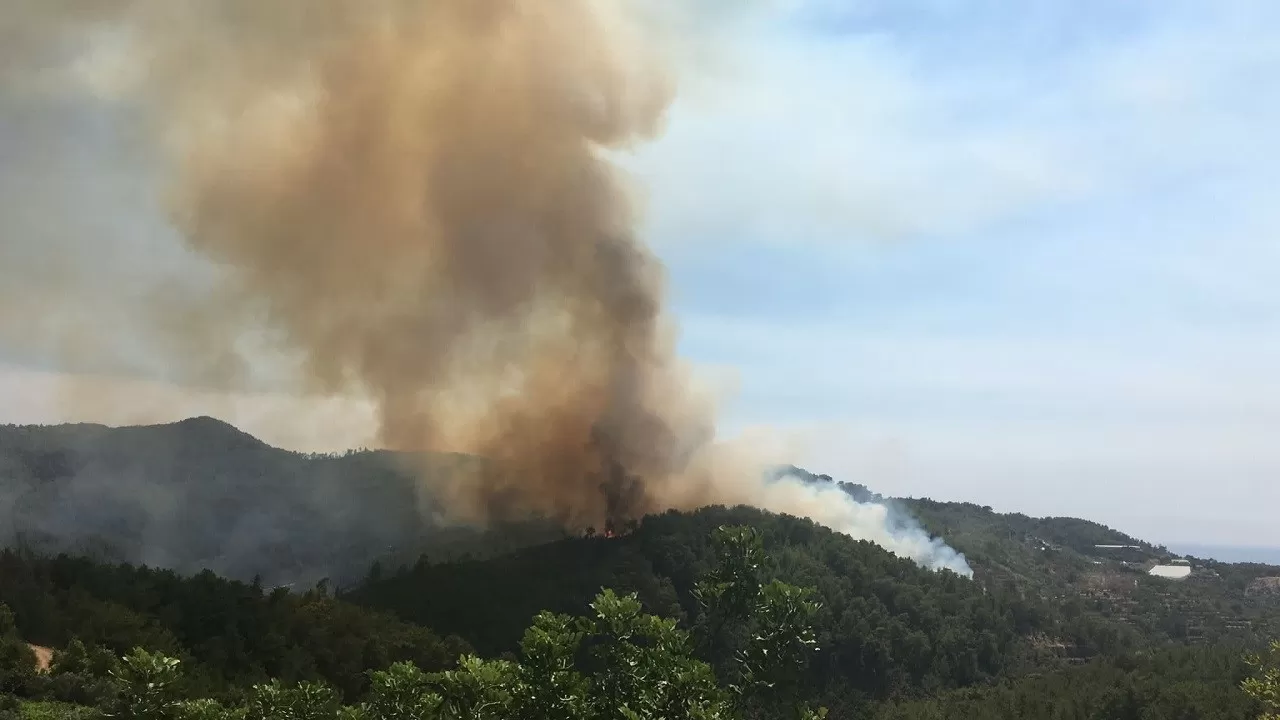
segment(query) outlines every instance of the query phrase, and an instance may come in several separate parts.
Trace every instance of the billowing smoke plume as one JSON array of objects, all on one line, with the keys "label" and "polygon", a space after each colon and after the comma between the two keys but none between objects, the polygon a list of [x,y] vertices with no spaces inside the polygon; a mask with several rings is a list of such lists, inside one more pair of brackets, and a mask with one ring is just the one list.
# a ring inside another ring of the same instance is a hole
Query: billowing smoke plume
[{"label": "billowing smoke plume", "polygon": [[[202,271],[142,285],[131,274],[112,275],[97,233],[86,227],[52,254],[41,213],[79,213],[56,202],[56,187],[14,190],[6,201],[23,221],[0,229],[0,301],[6,345],[51,348],[61,362],[127,365],[142,347],[151,367],[182,383],[237,390],[261,384],[321,397],[362,397],[373,403],[380,443],[404,451],[451,450],[484,458],[478,470],[434,491],[456,519],[481,521],[537,514],[584,526],[631,518],[655,509],[733,500],[824,518],[834,508],[805,494],[739,484],[743,461],[715,443],[712,406],[698,399],[674,355],[660,264],[637,238],[633,204],[606,155],[659,133],[674,90],[656,43],[621,0],[9,0],[0,22],[0,93],[10,119],[24,99],[53,106],[79,86],[118,124],[108,135],[136,165],[152,173],[157,207]],[[894,537],[887,517],[851,511],[827,522],[862,537],[888,537],[890,549],[939,565]],[[59,137],[30,116],[1,132],[56,147]],[[97,287],[92,308],[76,290]]]},{"label": "billowing smoke plume", "polygon": [[769,481],[760,492],[760,502],[762,506],[806,517],[857,539],[871,541],[900,556],[912,559],[919,564],[935,569],[947,569],[967,578],[974,574],[965,557],[949,546],[940,537],[931,537],[912,516],[893,502],[873,495],[860,499],[851,494],[842,485],[831,482],[813,482],[810,478],[788,473]]}]

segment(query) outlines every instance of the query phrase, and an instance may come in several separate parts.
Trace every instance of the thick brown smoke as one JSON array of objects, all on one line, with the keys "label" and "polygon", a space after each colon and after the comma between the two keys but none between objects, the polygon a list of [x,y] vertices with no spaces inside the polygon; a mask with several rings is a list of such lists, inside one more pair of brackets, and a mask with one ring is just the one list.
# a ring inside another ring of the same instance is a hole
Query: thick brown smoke
[{"label": "thick brown smoke", "polygon": [[[658,133],[674,87],[621,2],[574,0],[7,0],[0,24],[0,80],[10,93],[41,93],[69,81],[68,66],[123,118],[130,133],[119,141],[157,168],[156,194],[184,243],[211,268],[205,281],[176,278],[129,305],[128,320],[173,377],[231,388],[250,383],[256,371],[246,342],[291,362],[295,390],[327,396],[363,395],[376,403],[380,440],[394,450],[457,450],[485,458],[483,469],[444,490],[456,517],[475,520],[538,512],[582,524],[627,517],[697,496],[714,427],[709,407],[694,400],[677,364],[664,312],[662,267],[636,237],[637,216],[605,154]],[[0,292],[9,341],[49,322],[28,294],[24,301]],[[114,332],[84,321],[59,353],[103,353]],[[87,278],[84,265],[44,271],[46,299]],[[22,237],[0,237],[12,273]]]}]

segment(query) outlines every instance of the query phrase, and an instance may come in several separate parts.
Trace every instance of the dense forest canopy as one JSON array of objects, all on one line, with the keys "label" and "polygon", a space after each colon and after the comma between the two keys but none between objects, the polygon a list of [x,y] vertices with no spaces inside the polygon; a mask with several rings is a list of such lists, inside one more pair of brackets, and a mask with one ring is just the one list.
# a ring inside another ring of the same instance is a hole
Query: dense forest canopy
[{"label": "dense forest canopy", "polygon": [[[888,503],[967,555],[974,577],[933,570],[807,520],[742,506],[650,515],[612,535],[593,530],[573,535],[542,521],[475,531],[429,527],[418,518],[414,488],[393,454],[368,452],[313,457],[277,450],[214,420],[199,419],[167,426],[113,429],[91,426],[0,428],[0,461],[10,548],[0,553],[0,602],[5,608],[4,692],[100,707],[119,701],[121,657],[145,648],[132,672],[168,672],[165,657],[180,663],[174,686],[180,696],[238,708],[257,692],[332,692],[334,706],[369,703],[388,681],[415,683],[460,668],[457,658],[475,653],[478,662],[514,662],[528,655],[528,632],[547,611],[558,617],[590,617],[604,587],[635,600],[646,615],[696,637],[708,615],[701,584],[722,563],[714,538],[721,527],[748,527],[760,543],[759,575],[809,592],[813,645],[792,681],[808,702],[838,718],[1034,718],[1152,717],[1249,718],[1263,707],[1240,688],[1254,670],[1245,659],[1280,634],[1280,594],[1267,591],[1280,567],[1178,558],[1166,549],[1087,520],[1003,514],[972,504],[882,497],[869,488],[791,467],[778,471],[811,483],[832,484],[862,502]],[[689,651],[726,683],[735,658],[698,645]],[[1181,560],[1193,565],[1192,576],[1180,581],[1150,576],[1150,565]],[[53,671],[36,673],[28,643],[56,649]],[[143,502],[160,497],[173,518],[157,526]],[[238,538],[250,519],[270,524],[273,532]],[[77,533],[59,535],[83,511],[90,519]],[[499,673],[504,666],[480,664],[465,672]],[[394,506],[381,524],[370,519]]]}]

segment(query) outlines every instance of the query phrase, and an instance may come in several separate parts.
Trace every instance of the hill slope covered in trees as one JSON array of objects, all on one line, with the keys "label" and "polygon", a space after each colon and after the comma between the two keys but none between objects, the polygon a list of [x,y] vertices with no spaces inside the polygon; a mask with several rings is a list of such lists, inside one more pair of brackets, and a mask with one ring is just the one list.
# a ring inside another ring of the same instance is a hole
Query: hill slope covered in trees
[{"label": "hill slope covered in trees", "polygon": [[[722,561],[710,539],[727,523],[742,523],[761,537],[768,559],[752,572],[807,581],[817,610],[808,617],[814,632],[810,656],[792,677],[807,704],[825,705],[838,718],[1251,718],[1259,707],[1237,688],[1252,671],[1242,659],[1248,643],[1192,647],[1151,637],[1132,637],[1133,645],[1101,644],[1086,657],[1064,657],[1042,641],[1048,636],[1107,632],[1110,621],[1096,616],[1081,624],[1048,602],[1032,602],[947,572],[935,573],[806,521],[747,509],[709,508],[698,513],[652,516],[626,538],[578,538],[487,560],[420,564],[333,599],[320,589],[297,594],[218,579],[209,572],[187,579],[172,573],[67,558],[41,559],[10,552],[0,556],[0,607],[21,639],[35,638],[58,647],[52,676],[13,681],[12,664],[0,663],[9,690],[79,702],[116,703],[119,683],[104,685],[104,667],[122,673],[114,654],[136,645],[184,658],[192,669],[173,690],[175,697],[215,697],[227,702],[326,702],[319,685],[288,690],[291,682],[320,680],[349,702],[379,702],[389,680],[408,681],[392,663],[406,659],[427,670],[448,667],[468,647],[464,642],[359,606],[376,605],[472,634],[484,657],[508,657],[522,634],[525,660],[544,636],[519,632],[517,619],[541,603],[589,618],[601,601],[579,594],[599,582],[636,590],[642,606],[693,632],[708,627],[704,602],[708,586],[687,583],[716,576]],[[470,683],[507,683],[507,664],[463,665],[456,674],[439,676],[459,693]],[[139,683],[163,671],[158,657],[134,654],[123,676]],[[729,679],[737,654],[718,655],[713,649],[702,656]],[[286,682],[250,692],[245,685],[270,677]],[[554,630],[540,614],[523,622]],[[675,569],[677,578],[664,583],[657,573]],[[335,717],[321,708],[305,717]],[[782,719],[786,713],[749,716]],[[741,627],[749,636],[765,628]],[[392,676],[364,673],[391,669]]]},{"label": "hill slope covered in trees", "polygon": [[[188,685],[221,694],[270,678],[324,681],[350,700],[367,692],[370,671],[408,658],[428,670],[445,668],[470,647],[490,659],[511,653],[539,611],[584,615],[602,587],[635,593],[646,610],[690,628],[700,620],[697,583],[715,564],[710,538],[718,527],[741,524],[759,532],[769,558],[765,571],[790,584],[814,589],[816,650],[803,678],[808,694],[840,717],[960,717],[1034,717],[1051,703],[1060,717],[1125,717],[1162,703],[1200,708],[1185,717],[1239,717],[1251,707],[1234,689],[1247,672],[1241,655],[1280,632],[1280,597],[1264,591],[1280,567],[1195,560],[1192,577],[1180,582],[1149,576],[1148,566],[1176,558],[1166,550],[1090,521],[996,513],[978,505],[880,497],[862,485],[838,483],[854,499],[892,504],[967,555],[974,578],[927,570],[884,550],[801,519],[740,507],[652,515],[619,537],[573,536],[539,522],[487,532],[442,530],[423,520],[431,498],[406,470],[406,458],[376,451],[314,457],[275,449],[218,421],[202,418],[164,426],[110,429],[98,426],[0,427],[0,517],[11,549],[0,556],[0,595],[22,640],[65,650],[78,641],[118,656],[136,645],[184,658]],[[837,482],[793,467],[779,470],[815,483]],[[439,457],[439,473],[467,458]]]},{"label": "hill slope covered in trees", "polygon": [[[258,575],[268,586],[294,584],[309,586],[326,577],[337,583],[359,579],[374,560],[399,553],[410,559],[429,546],[437,553],[479,551],[477,531],[438,528],[431,520],[430,479],[469,459],[452,455],[403,457],[390,452],[356,451],[335,455],[308,455],[274,448],[223,422],[203,416],[165,425],[112,428],[98,425],[0,426],[0,543],[46,553],[69,552],[108,560],[165,567],[191,573],[209,569],[227,577],[248,581]],[[556,528],[533,524],[485,538],[483,548],[493,552],[562,535]]]}]

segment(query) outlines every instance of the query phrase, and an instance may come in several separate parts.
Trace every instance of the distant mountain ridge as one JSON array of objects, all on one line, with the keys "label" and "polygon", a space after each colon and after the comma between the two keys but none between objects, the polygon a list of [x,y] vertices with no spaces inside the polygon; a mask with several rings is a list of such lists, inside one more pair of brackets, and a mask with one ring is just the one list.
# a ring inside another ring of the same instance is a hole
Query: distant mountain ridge
[{"label": "distant mountain ridge", "polygon": [[220,574],[246,580],[259,576],[270,584],[311,583],[323,577],[358,578],[377,559],[412,545],[415,552],[427,540],[444,543],[466,539],[467,530],[443,530],[430,523],[429,495],[422,491],[423,478],[445,473],[460,459],[449,455],[414,458],[415,466],[393,453],[366,451],[335,455],[306,455],[275,448],[224,422],[200,416],[170,424],[113,428],[90,424],[0,427],[0,543],[29,547],[42,552],[66,552],[194,572],[208,568]]},{"label": "distant mountain ridge", "polygon": [[[328,455],[303,454],[275,448],[219,419],[198,417],[169,424],[112,428],[102,425],[0,426],[0,543],[170,568],[189,573],[205,569],[245,581],[257,576],[270,585],[311,584],[326,577],[341,585],[362,578],[374,562],[409,564],[425,551],[435,560],[503,552],[565,536],[563,530],[537,521],[492,532],[437,526],[432,520],[431,482],[475,458],[444,454],[410,457],[386,451],[357,451]],[[1042,551],[1058,547],[1086,571],[1096,544],[1135,544],[1150,558],[1171,556],[1168,551],[1093,522],[1072,518],[1032,518],[1019,514],[1000,514],[973,504],[885,498],[861,484],[840,481],[792,465],[776,468],[774,478],[788,476],[813,483],[834,483],[859,502],[889,502],[901,506],[975,562],[980,577],[999,572],[1022,578],[1051,576],[1060,566],[1043,563]]]}]

